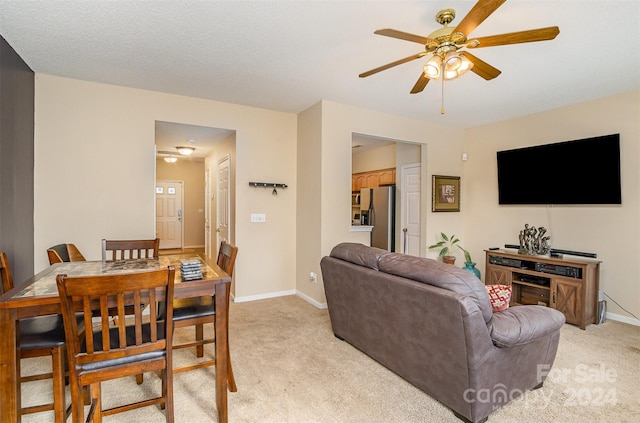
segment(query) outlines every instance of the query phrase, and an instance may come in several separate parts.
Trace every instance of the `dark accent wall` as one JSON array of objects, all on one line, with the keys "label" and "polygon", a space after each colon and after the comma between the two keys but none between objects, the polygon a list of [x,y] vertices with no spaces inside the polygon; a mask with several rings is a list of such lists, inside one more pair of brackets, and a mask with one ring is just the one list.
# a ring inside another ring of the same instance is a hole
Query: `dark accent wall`
[{"label": "dark accent wall", "polygon": [[19,283],[33,275],[34,267],[34,115],[35,74],[1,35],[0,37],[0,251],[5,251],[8,255],[15,283]]}]

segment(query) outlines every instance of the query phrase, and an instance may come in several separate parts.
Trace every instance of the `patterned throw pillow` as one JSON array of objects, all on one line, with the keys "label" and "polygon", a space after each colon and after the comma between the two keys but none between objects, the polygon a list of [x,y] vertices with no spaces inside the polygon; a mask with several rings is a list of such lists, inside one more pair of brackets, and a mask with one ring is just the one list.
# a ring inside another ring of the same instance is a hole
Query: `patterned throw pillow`
[{"label": "patterned throw pillow", "polygon": [[512,290],[512,286],[502,285],[485,285],[488,293],[493,311],[496,312],[506,310],[509,306]]}]

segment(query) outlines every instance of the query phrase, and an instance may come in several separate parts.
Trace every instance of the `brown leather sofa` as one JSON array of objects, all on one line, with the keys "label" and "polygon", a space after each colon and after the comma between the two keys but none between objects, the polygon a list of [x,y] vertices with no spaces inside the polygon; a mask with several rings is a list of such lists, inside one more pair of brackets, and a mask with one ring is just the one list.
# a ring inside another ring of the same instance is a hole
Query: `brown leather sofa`
[{"label": "brown leather sofa", "polygon": [[541,306],[513,306],[501,312],[492,312],[490,301],[483,283],[472,274],[457,267],[426,258],[409,256],[353,243],[343,243],[334,247],[331,254],[320,261],[330,319],[335,336],[346,341],[451,409],[463,421],[482,422],[495,410],[529,390],[541,387],[554,361],[559,341],[560,329],[565,321],[564,315],[556,310]]}]

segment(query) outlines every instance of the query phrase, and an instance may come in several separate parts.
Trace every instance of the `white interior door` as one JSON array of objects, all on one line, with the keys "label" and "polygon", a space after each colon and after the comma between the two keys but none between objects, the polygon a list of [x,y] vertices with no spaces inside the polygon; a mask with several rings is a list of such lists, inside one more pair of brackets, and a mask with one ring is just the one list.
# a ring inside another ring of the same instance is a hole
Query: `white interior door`
[{"label": "white interior door", "polygon": [[156,186],[156,235],[160,240],[160,249],[178,248],[182,248],[183,221],[182,216],[183,192],[183,183],[180,181],[157,181]]},{"label": "white interior door", "polygon": [[230,156],[228,155],[218,162],[217,175],[218,173],[217,184],[217,203],[216,242],[217,240],[216,247],[223,241],[232,242],[229,238],[229,226],[230,204],[229,177],[230,179]]},{"label": "white interior door", "polygon": [[212,258],[211,239],[212,236],[211,231],[211,214],[212,210],[211,204],[213,200],[212,190],[211,175],[211,168],[207,167],[205,170],[205,253],[208,258]]},{"label": "white interior door", "polygon": [[407,165],[401,167],[402,177],[401,209],[402,219],[401,223],[402,231],[401,251],[406,254],[416,256],[420,256],[420,247],[421,243],[420,236],[420,222],[421,218],[420,207],[420,202],[421,178],[420,180],[421,167],[419,163]]}]

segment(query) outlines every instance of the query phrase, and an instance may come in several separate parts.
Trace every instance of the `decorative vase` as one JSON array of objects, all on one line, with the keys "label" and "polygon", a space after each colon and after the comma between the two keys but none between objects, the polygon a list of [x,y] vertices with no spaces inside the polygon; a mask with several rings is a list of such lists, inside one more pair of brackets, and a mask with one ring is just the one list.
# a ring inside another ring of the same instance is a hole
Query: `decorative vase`
[{"label": "decorative vase", "polygon": [[442,259],[443,263],[448,264],[454,265],[455,263],[456,257],[454,256],[443,256]]},{"label": "decorative vase", "polygon": [[464,265],[463,269],[469,272],[474,274],[478,279],[481,279],[481,273],[476,267],[476,263],[474,262],[465,262],[465,267]]}]

